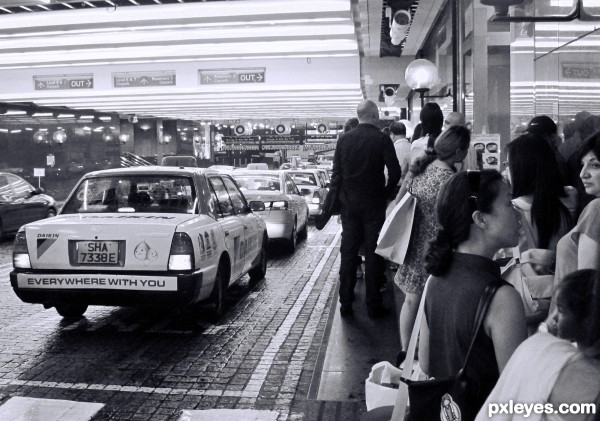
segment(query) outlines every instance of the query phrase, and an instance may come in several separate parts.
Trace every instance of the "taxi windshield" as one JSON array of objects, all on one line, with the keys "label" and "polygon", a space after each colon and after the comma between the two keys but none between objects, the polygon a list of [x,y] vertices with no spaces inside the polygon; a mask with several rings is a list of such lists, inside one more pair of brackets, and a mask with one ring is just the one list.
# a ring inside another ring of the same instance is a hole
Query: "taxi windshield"
[{"label": "taxi windshield", "polygon": [[86,213],[131,213],[135,212],[158,213],[194,213],[196,196],[191,178],[182,176],[158,175],[124,175],[122,176],[110,176],[85,179],[79,184],[62,209],[61,214]]}]

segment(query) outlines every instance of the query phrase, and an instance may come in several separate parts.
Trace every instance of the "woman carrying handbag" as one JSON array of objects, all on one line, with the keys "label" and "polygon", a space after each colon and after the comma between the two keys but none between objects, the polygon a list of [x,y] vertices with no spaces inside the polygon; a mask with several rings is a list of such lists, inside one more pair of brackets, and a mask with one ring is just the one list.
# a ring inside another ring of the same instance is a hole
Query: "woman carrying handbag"
[{"label": "woman carrying handbag", "polygon": [[520,224],[512,206],[510,188],[496,170],[461,172],[453,176],[440,191],[437,203],[437,215],[441,227],[426,256],[426,268],[433,275],[425,301],[425,316],[422,321],[419,348],[419,361],[422,369],[429,376],[438,379],[456,376],[465,363],[481,299],[489,285],[503,283],[493,297],[475,338],[464,374],[472,387],[470,407],[463,411],[462,421],[472,420],[494,385],[511,355],[520,343],[527,337],[525,316],[521,298],[514,288],[500,279],[500,267],[491,260],[498,249],[518,245]]}]

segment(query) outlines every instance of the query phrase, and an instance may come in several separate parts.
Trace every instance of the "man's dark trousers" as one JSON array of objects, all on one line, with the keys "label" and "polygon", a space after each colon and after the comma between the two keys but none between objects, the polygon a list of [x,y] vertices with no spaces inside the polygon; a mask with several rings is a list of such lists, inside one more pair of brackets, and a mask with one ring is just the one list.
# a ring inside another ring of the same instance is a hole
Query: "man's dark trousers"
[{"label": "man's dark trousers", "polygon": [[341,212],[342,230],[340,276],[340,288],[339,293],[341,306],[351,306],[354,296],[354,290],[356,282],[356,260],[361,244],[364,244],[365,260],[365,280],[367,308],[371,311],[382,306],[382,302],[378,277],[385,272],[385,260],[375,253],[378,236],[385,219],[385,208],[361,209],[350,209],[344,206]]}]

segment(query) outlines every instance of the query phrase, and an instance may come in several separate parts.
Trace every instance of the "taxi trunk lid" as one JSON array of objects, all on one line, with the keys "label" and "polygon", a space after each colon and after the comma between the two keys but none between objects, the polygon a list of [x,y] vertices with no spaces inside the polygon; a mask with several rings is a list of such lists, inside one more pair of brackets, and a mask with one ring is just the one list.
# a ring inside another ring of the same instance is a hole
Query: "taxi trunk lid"
[{"label": "taxi trunk lid", "polygon": [[54,269],[84,271],[154,271],[167,269],[170,249],[173,236],[178,226],[199,215],[183,214],[79,214],[59,216],[53,219],[40,221],[26,226],[27,245],[33,269],[50,270]]}]

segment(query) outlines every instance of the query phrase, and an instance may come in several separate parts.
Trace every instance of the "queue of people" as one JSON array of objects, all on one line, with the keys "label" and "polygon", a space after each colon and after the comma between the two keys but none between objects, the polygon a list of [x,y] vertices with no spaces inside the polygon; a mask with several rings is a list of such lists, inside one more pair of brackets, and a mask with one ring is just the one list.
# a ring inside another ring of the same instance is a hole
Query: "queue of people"
[{"label": "queue of people", "polygon": [[[403,124],[395,121],[389,128],[390,136],[378,129],[377,104],[367,100],[357,107],[359,125],[340,136],[335,152],[332,181],[340,192],[342,231],[340,282],[340,311],[343,317],[351,317],[356,279],[356,259],[360,245],[364,243],[366,262],[365,284],[369,317],[382,317],[390,312],[381,306],[381,295],[376,280],[386,265],[375,253],[377,234],[384,223],[386,203],[397,201],[408,191],[417,198],[412,233],[404,262],[397,268],[393,281],[405,296],[399,317],[400,335],[398,365],[403,360],[421,298],[425,300],[425,316],[421,329],[418,355],[419,366],[428,377],[443,378],[456,375],[461,368],[468,350],[479,302],[489,283],[499,285],[471,350],[468,377],[477,387],[475,403],[480,410],[476,419],[512,420],[521,419],[598,421],[600,414],[541,413],[529,418],[492,410],[495,405],[511,401],[531,404],[596,403],[600,412],[600,120],[588,113],[578,114],[578,130],[569,132],[573,138],[561,143],[554,121],[546,116],[537,116],[531,120],[525,132],[509,143],[507,178],[495,170],[457,171],[457,167],[466,157],[470,143],[470,132],[461,113],[451,113],[445,119],[436,103],[426,103],[421,112],[421,136],[408,145]],[[536,300],[536,313],[526,312],[523,296],[502,277],[499,263],[494,260],[500,250],[523,252],[532,249],[544,249],[557,258],[547,267],[533,267],[540,274],[553,279],[550,297]],[[425,282],[429,278],[427,293],[422,297]],[[576,169],[578,183],[573,182]]]}]

